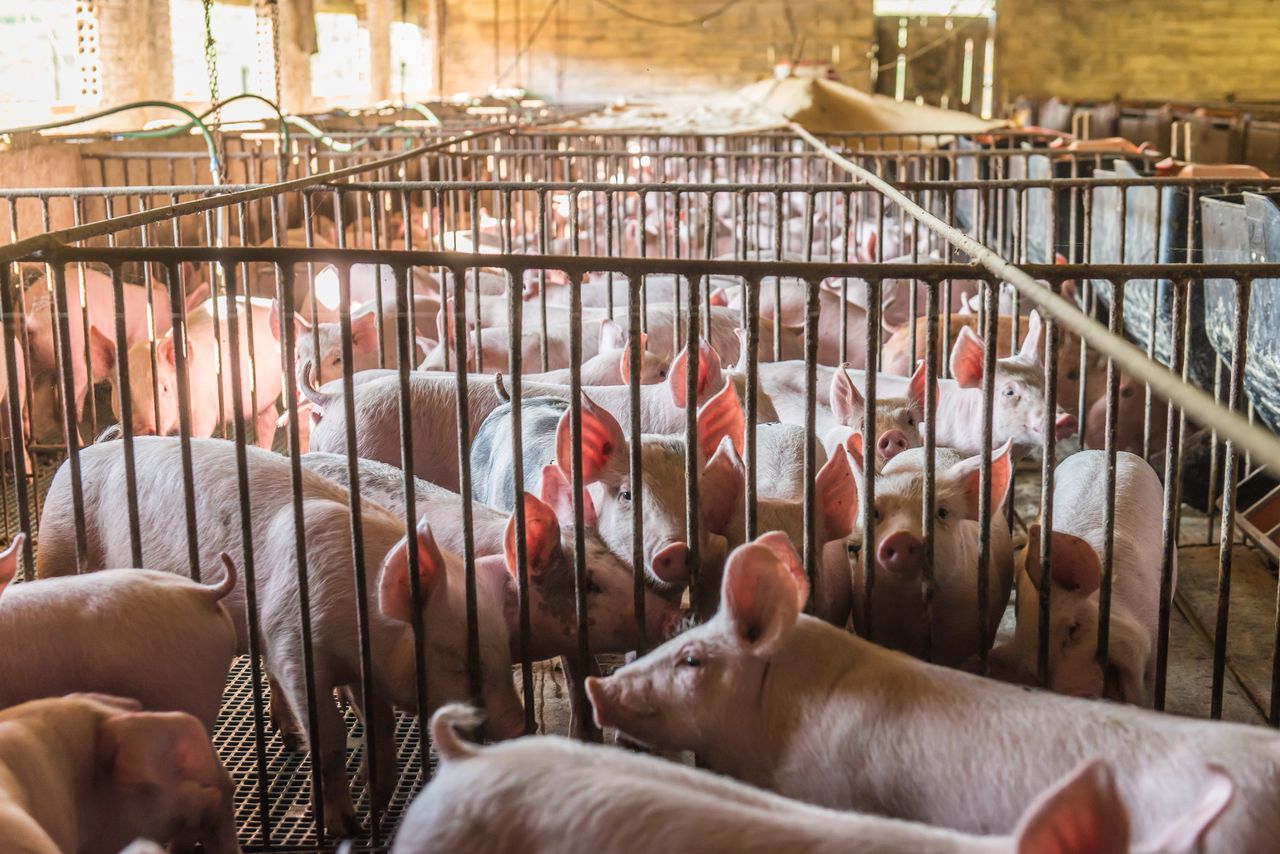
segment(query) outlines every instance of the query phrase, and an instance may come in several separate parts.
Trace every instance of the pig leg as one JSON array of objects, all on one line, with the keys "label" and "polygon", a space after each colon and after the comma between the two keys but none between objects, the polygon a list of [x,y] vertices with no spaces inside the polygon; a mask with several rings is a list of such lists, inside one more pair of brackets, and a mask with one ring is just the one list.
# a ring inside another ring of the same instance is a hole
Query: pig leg
[{"label": "pig leg", "polygon": [[302,749],[300,738],[300,730],[294,719],[282,689],[272,676],[268,676],[269,698],[269,716],[273,729],[280,734],[286,750],[292,752],[296,752]]},{"label": "pig leg", "polygon": [[255,421],[255,431],[256,443],[258,447],[268,450],[272,449],[278,416],[274,402],[272,402],[257,414]]},{"label": "pig leg", "polygon": [[[391,704],[375,696],[371,704],[365,704],[361,685],[346,686],[342,691],[368,731],[372,715],[372,726],[376,735],[375,741],[377,768],[375,804],[380,811],[385,811],[389,805],[397,783],[397,758],[394,711]],[[366,736],[366,747],[357,770],[357,778],[368,779],[368,741]]]},{"label": "pig leg", "polygon": [[[357,835],[360,831],[345,770],[347,733],[345,722],[330,690],[322,690],[316,699],[317,733],[320,756],[312,756],[313,772],[321,775],[323,794],[325,832],[336,839]],[[295,714],[295,719],[302,720],[305,707],[305,684],[302,672],[292,670],[282,675],[280,681],[290,708]],[[316,667],[315,681],[316,687],[331,685],[332,680],[320,665]]]},{"label": "pig leg", "polygon": [[574,656],[561,656],[561,665],[565,674],[570,702],[570,713],[569,736],[572,738],[600,743],[602,739],[602,733],[595,726],[592,707],[583,687],[587,676],[600,677],[600,672],[598,664],[592,655],[585,664],[580,663]]}]

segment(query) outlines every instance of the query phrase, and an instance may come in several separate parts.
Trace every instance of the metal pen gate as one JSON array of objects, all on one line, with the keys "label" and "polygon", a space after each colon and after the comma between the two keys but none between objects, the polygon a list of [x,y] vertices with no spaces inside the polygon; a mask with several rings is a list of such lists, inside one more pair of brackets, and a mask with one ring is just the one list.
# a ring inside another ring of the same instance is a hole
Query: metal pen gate
[{"label": "metal pen gate", "polygon": [[[51,196],[131,197],[140,206],[116,222],[80,227],[10,247],[5,260],[46,264],[53,274],[54,330],[60,353],[73,349],[62,283],[89,262],[108,266],[119,325],[126,270],[155,275],[168,290],[175,341],[187,338],[183,306],[193,270],[205,265],[227,303],[230,329],[237,330],[236,300],[266,283],[287,319],[301,298],[316,300],[316,269],[336,264],[343,369],[341,387],[348,453],[357,446],[350,299],[353,265],[387,266],[394,282],[391,306],[379,288],[373,311],[395,320],[397,401],[407,536],[414,535],[413,289],[416,271],[433,274],[440,289],[445,366],[460,389],[490,380],[468,373],[468,321],[481,328],[481,269],[506,276],[507,321],[514,342],[527,322],[521,282],[539,282],[534,319],[545,367],[548,347],[547,281],[557,273],[579,283],[593,273],[608,282],[608,314],[626,318],[630,348],[630,475],[640,488],[640,336],[648,310],[647,281],[673,276],[675,345],[699,340],[711,325],[713,281],[740,286],[745,337],[745,511],[748,538],[757,530],[761,358],[783,356],[780,321],[758,322],[762,295],[780,305],[784,287],[804,293],[804,321],[795,337],[804,376],[804,564],[812,581],[817,569],[816,501],[819,316],[823,291],[837,292],[842,306],[865,287],[866,400],[875,402],[883,294],[909,283],[911,330],[922,315],[926,379],[945,377],[938,344],[948,351],[953,282],[976,282],[984,350],[981,531],[994,512],[990,499],[999,286],[1016,287],[1013,305],[1033,303],[1046,317],[1047,353],[1056,356],[1064,328],[1080,336],[1082,365],[1094,349],[1107,356],[1105,449],[1115,460],[1120,367],[1146,382],[1143,450],[1163,454],[1165,517],[1163,586],[1168,587],[1178,528],[1182,436],[1191,417],[1227,440],[1213,480],[1222,477],[1220,579],[1210,712],[1223,713],[1236,485],[1244,450],[1258,468],[1280,463],[1280,443],[1243,420],[1249,293],[1280,275],[1277,265],[1159,262],[1130,263],[1139,249],[1121,237],[1119,257],[1100,262],[1094,227],[1106,192],[1118,190],[1118,223],[1126,223],[1131,190],[1182,190],[1189,194],[1275,186],[1269,181],[1085,177],[1029,178],[1037,158],[1063,157],[1063,152],[993,141],[980,147],[914,152],[927,140],[890,134],[828,138],[846,157],[790,133],[721,137],[534,131],[494,132],[400,156],[428,180],[402,180],[390,162],[353,165],[343,176],[304,178],[292,187],[226,187],[218,197],[199,198],[208,188],[170,187],[32,194],[47,208]],[[244,843],[273,848],[319,845],[320,801],[308,782],[309,761],[283,753],[268,732],[259,658],[242,663],[217,737],[237,775]],[[1189,303],[1203,280],[1231,282],[1235,290],[1234,347],[1216,401],[1190,385]],[[283,243],[283,211],[299,209],[306,239],[321,207],[332,212],[335,248],[167,245],[145,238],[149,227],[209,240],[215,210],[232,209],[244,244],[255,230]],[[385,813],[365,791],[357,806],[369,818],[370,844],[385,842],[401,808],[426,773],[420,716],[398,718],[395,735],[404,772]],[[299,586],[306,592],[294,330],[280,323],[281,372],[293,481]],[[926,393],[923,601],[928,605],[935,587],[933,426],[938,396]],[[467,664],[473,692],[481,681],[475,604],[476,558],[470,501],[460,501],[468,595]],[[241,418],[227,429],[236,451],[244,573],[253,575],[252,498],[248,492],[247,426]],[[10,389],[17,386],[15,360],[23,294],[8,264],[0,282]],[[687,453],[684,487],[685,533],[693,559],[692,600],[700,601],[697,455]],[[579,657],[589,657],[582,503],[578,500],[575,556]],[[642,514],[633,515],[636,635],[646,644]],[[1167,320],[1155,307],[1130,326],[1127,294],[1173,282]],[[471,411],[457,394],[459,494],[470,494]],[[524,510],[515,503],[523,649],[528,649],[527,557],[523,552]],[[181,346],[177,347],[180,442],[190,455],[190,383]],[[121,449],[129,466],[135,455],[128,371],[120,372]],[[481,247],[481,208],[499,212],[496,252],[457,252],[459,234]],[[874,537],[875,466],[867,466],[861,480],[862,540]],[[1054,454],[1041,447],[1041,523],[1052,527]],[[569,288],[569,353],[582,352],[584,307],[581,288]],[[841,251],[816,259],[812,238],[818,217],[845,236]],[[1059,360],[1045,358],[1045,436],[1053,436]],[[1162,707],[1168,669],[1170,608],[1162,607],[1156,706]],[[1106,306],[1106,328],[1056,295],[1069,282],[1082,283],[1084,306]],[[38,536],[26,478],[16,477],[15,494],[21,529]],[[862,630],[874,637],[874,559],[860,551],[867,591]],[[362,499],[352,490],[351,521],[357,579],[374,556],[359,553]],[[1002,604],[986,601],[989,534],[982,534],[977,621]],[[521,400],[525,356],[513,346],[505,369],[513,401]],[[849,235],[870,221],[880,238],[873,253],[860,259]],[[75,414],[63,408],[68,464],[75,470],[80,449]],[[1151,411],[1164,399],[1169,426],[1163,448],[1155,447]],[[137,493],[126,505],[133,549],[141,557]],[[233,342],[227,365],[237,397],[246,366]],[[532,720],[532,662],[519,664],[527,719]],[[717,212],[728,210],[727,254],[716,259]],[[17,472],[27,459],[20,431],[11,431],[8,452]],[[691,402],[682,429],[687,448],[697,448],[698,422]],[[74,395],[71,365],[61,358],[56,379],[66,400]],[[699,372],[699,348],[689,346],[684,383],[694,388]],[[1146,353],[1120,342],[1124,330],[1147,329]],[[583,455],[576,441],[571,466],[575,494],[582,495]],[[1073,173],[1102,165],[1100,155],[1067,156]],[[1018,263],[1016,270],[966,240],[959,228]],[[874,405],[867,408],[863,446],[874,448],[877,431]],[[895,229],[905,257],[886,260],[884,236]],[[372,689],[367,633],[362,633],[363,691]],[[190,499],[184,511],[188,543],[201,536]],[[173,211],[142,207],[141,199],[167,196],[179,203]],[[513,456],[520,460],[521,408],[513,406]],[[573,401],[587,394],[575,367],[566,394]],[[1170,372],[1147,361],[1164,340]],[[306,717],[329,697],[312,683]],[[1046,678],[1047,632],[1040,631],[1039,677]],[[1104,559],[1103,603],[1108,600],[1114,571]],[[1187,258],[1196,258],[1196,230],[1187,222]],[[839,359],[848,357],[849,331],[842,319]],[[418,669],[416,696],[425,697],[430,674]],[[582,435],[581,408],[570,407],[574,436]],[[356,485],[362,476],[352,453],[347,478]],[[71,245],[101,235],[115,246]],[[9,395],[10,424],[20,419],[19,401]],[[1267,718],[1278,723],[1274,679]],[[257,343],[250,360],[277,357]],[[625,282],[625,298],[614,304],[614,281]],[[1155,208],[1155,235],[1164,234],[1162,208]],[[1055,265],[1049,246],[1074,263]],[[115,357],[129,359],[121,334]],[[373,729],[366,743],[392,735]],[[1040,560],[1053,559],[1046,537]],[[652,215],[656,240],[644,237]],[[477,345],[477,373],[487,369]],[[361,597],[360,625],[370,619]],[[628,216],[638,239],[627,240]]]}]

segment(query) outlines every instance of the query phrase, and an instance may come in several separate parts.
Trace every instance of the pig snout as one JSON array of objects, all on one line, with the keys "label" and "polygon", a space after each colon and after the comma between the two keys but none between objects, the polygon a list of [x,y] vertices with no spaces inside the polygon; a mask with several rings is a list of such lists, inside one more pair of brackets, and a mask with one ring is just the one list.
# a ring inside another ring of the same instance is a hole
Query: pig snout
[{"label": "pig snout", "polygon": [[689,549],[687,544],[682,542],[668,542],[656,551],[651,559],[651,568],[654,575],[664,583],[676,585],[685,583],[688,579],[690,571],[689,565]]},{"label": "pig snout", "polygon": [[900,453],[908,449],[908,441],[902,430],[892,429],[880,435],[876,444],[878,456],[883,460],[888,461]]},{"label": "pig snout", "polygon": [[881,543],[877,552],[877,564],[884,569],[899,574],[904,574],[919,570],[923,554],[923,545],[920,539],[910,532],[900,530],[890,534]]},{"label": "pig snout", "polygon": [[1075,434],[1077,427],[1077,418],[1073,415],[1059,409],[1055,422],[1055,437],[1058,439],[1065,439]]},{"label": "pig snout", "polygon": [[643,717],[653,714],[653,710],[647,704],[634,702],[638,699],[634,690],[625,690],[617,680],[609,678],[588,677],[585,681],[585,689],[593,709],[593,717],[597,726],[601,728],[612,726],[623,728],[636,717]]}]

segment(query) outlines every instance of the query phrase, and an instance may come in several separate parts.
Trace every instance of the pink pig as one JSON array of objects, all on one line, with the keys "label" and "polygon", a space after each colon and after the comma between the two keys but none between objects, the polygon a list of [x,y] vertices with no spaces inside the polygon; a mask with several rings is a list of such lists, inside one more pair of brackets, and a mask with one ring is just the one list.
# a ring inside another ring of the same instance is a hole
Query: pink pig
[{"label": "pink pig", "polygon": [[[1091,757],[1104,756],[1114,765],[1116,788],[1131,810],[1131,839],[1152,839],[1192,814],[1218,820],[1205,832],[1169,844],[1172,849],[1229,852],[1270,850],[1280,818],[1280,736],[1267,728],[1178,718],[1133,708],[1036,692],[920,661],[885,649],[800,612],[808,590],[799,560],[784,536],[774,532],[736,550],[726,564],[720,610],[713,619],[678,636],[609,677],[586,682],[598,721],[659,750],[693,750],[710,770],[820,806],[869,812],[972,833],[1010,833],[1039,795]],[[1210,766],[1229,768],[1235,783],[1234,798],[1221,773]]]},{"label": "pink pig", "polygon": [[[756,854],[796,851],[830,854],[852,851],[939,854],[1118,854],[1129,851],[1129,815],[1108,764],[1099,760],[1086,761],[1030,803],[1010,836],[977,835],[869,815],[821,808],[793,800],[710,773],[628,751],[582,743],[556,736],[530,737],[484,748],[462,741],[454,728],[477,723],[475,711],[461,705],[441,708],[432,719],[433,742],[440,754],[440,766],[430,782],[409,807],[391,850],[393,854],[473,854],[498,850],[519,850],[528,854],[645,854],[654,850]],[[1195,845],[1229,803],[1234,787],[1227,774],[1214,769],[1206,792],[1192,812],[1170,823],[1155,841],[1131,850],[1172,854]]]},{"label": "pink pig", "polygon": [[138,701],[98,694],[77,693],[62,697],[34,700],[0,712],[0,837],[6,851],[58,854],[62,852],[113,854],[139,836],[171,843],[174,851],[190,852],[198,842],[208,854],[239,854],[233,815],[233,784],[211,747],[207,730],[197,719],[185,713],[143,711]]}]

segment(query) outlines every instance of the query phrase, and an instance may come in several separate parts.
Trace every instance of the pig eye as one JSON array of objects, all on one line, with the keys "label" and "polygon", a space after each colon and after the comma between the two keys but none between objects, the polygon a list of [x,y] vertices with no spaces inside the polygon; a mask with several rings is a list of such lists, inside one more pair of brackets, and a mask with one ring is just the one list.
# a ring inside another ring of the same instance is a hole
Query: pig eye
[{"label": "pig eye", "polygon": [[620,490],[619,495],[620,499],[625,502],[631,502],[632,498],[632,494],[630,490],[626,488]]},{"label": "pig eye", "polygon": [[658,375],[660,379],[665,379],[667,376],[667,369],[659,369]]},{"label": "pig eye", "polygon": [[1016,390],[1012,383],[1003,387],[1001,392],[1003,396],[1007,398],[1011,398],[1016,396]]},{"label": "pig eye", "polygon": [[692,668],[696,668],[701,666],[701,661],[693,652],[686,652],[681,658],[679,662],[680,665]]},{"label": "pig eye", "polygon": [[1072,622],[1068,628],[1068,639],[1070,642],[1074,642],[1078,641],[1081,628],[1080,622]]},{"label": "pig eye", "polygon": [[879,521],[881,518],[881,513],[878,507],[873,507],[873,516],[874,520]]},{"label": "pig eye", "polygon": [[1080,376],[1079,368],[1070,370],[1067,374],[1067,378],[1071,381],[1078,381]]},{"label": "pig eye", "polygon": [[949,510],[945,507],[939,507],[936,514],[938,519],[944,521],[949,517]]},{"label": "pig eye", "polygon": [[1123,398],[1133,398],[1134,391],[1132,387],[1125,387],[1120,390],[1120,396]]}]

